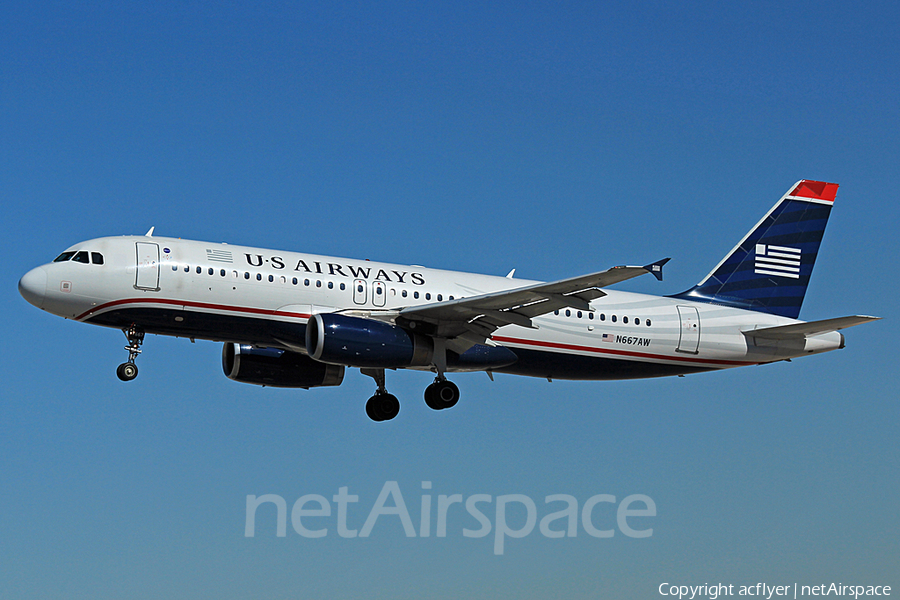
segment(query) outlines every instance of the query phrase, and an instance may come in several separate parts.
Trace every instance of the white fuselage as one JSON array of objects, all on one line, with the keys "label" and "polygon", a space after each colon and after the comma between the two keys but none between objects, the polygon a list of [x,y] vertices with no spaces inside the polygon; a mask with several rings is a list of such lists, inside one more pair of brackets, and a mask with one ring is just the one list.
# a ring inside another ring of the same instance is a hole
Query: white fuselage
[{"label": "white fuselage", "polygon": [[[535,281],[229,245],[159,237],[127,236],[95,239],[71,246],[70,251],[102,256],[102,263],[66,261],[46,264],[29,272],[19,285],[24,297],[41,309],[71,319],[120,329],[138,321],[146,332],[246,344],[303,352],[306,323],[312,314],[340,312],[389,320],[399,309],[527,286]],[[737,308],[606,289],[606,295],[590,302],[591,311],[566,308],[533,318],[534,329],[511,324],[497,329],[487,343],[509,347],[520,357],[516,363],[496,371],[552,378],[585,379],[615,379],[669,375],[771,362],[841,348],[844,340],[839,332],[792,340],[760,340],[744,333],[755,329],[801,322],[792,319]]]}]

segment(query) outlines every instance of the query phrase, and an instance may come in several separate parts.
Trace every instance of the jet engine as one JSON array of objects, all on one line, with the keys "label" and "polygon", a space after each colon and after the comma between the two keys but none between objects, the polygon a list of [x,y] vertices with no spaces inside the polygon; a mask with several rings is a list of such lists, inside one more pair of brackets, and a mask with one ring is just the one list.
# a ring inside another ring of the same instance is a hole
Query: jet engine
[{"label": "jet engine", "polygon": [[261,348],[233,343],[226,343],[223,349],[222,362],[225,375],[230,379],[241,382],[265,386],[292,388],[307,388],[325,386],[336,386],[341,384],[344,374],[344,366],[318,362],[302,354],[273,348]]},{"label": "jet engine", "polygon": [[[427,367],[433,363],[434,353],[434,342],[429,336],[415,333],[391,324],[376,320],[331,313],[313,315],[309,320],[306,331],[306,348],[310,356],[318,361],[355,367],[384,368]],[[446,352],[446,366],[453,371],[479,371],[501,368],[514,363],[519,359],[510,348],[475,345],[462,354],[451,351]]]},{"label": "jet engine", "polygon": [[430,337],[413,333],[391,324],[376,320],[330,313],[313,315],[308,322],[306,330],[306,347],[310,357],[318,361],[355,367],[386,368],[395,368],[417,366],[428,366],[432,361],[435,348]]}]

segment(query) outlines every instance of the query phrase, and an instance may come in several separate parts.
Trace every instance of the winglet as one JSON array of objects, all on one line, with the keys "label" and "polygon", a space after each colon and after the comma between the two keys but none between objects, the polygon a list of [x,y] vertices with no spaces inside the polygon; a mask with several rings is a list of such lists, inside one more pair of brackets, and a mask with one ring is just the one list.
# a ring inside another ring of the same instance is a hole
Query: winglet
[{"label": "winglet", "polygon": [[642,267],[656,277],[660,282],[663,279],[662,274],[663,276],[662,267],[672,258],[666,258]]}]

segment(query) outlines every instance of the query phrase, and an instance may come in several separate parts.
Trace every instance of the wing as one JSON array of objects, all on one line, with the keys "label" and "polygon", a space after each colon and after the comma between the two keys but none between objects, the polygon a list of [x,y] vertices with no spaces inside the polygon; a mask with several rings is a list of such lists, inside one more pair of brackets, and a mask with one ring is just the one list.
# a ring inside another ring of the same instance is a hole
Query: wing
[{"label": "wing", "polygon": [[666,258],[646,266],[618,266],[604,271],[548,283],[541,283],[514,289],[488,293],[476,296],[401,309],[396,319],[397,324],[431,336],[450,339],[459,338],[466,340],[471,344],[482,343],[498,328],[510,324],[533,328],[532,318],[565,307],[570,307],[587,311],[591,310],[589,302],[606,295],[601,288],[647,273],[662,279],[662,266],[670,259]]}]

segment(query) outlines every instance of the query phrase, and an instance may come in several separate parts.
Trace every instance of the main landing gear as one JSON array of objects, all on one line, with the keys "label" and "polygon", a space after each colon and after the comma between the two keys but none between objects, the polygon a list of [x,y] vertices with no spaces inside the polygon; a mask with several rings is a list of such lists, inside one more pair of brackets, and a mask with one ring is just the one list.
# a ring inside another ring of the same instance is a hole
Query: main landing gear
[{"label": "main landing gear", "polygon": [[124,348],[129,352],[129,357],[128,361],[118,366],[116,373],[119,379],[123,381],[130,381],[136,378],[138,374],[138,369],[135,363],[136,356],[141,353],[140,347],[143,342],[145,333],[133,324],[128,328],[122,330],[130,344]]},{"label": "main landing gear", "polygon": [[396,396],[388,392],[385,386],[385,374],[384,369],[375,369],[363,368],[360,373],[375,378],[377,389],[374,395],[370,397],[366,404],[366,412],[368,417],[374,421],[379,422],[393,419],[399,412],[400,408],[400,404]]},{"label": "main landing gear", "polygon": [[[362,373],[375,379],[377,386],[376,393],[366,402],[366,412],[370,419],[377,422],[390,420],[397,416],[400,410],[400,404],[398,398],[386,391],[384,369],[361,368]],[[455,406],[459,400],[460,396],[459,388],[452,382],[439,375],[433,383],[427,387],[424,394],[426,405],[433,410],[442,410]]]},{"label": "main landing gear", "polygon": [[441,410],[453,407],[459,401],[460,395],[459,389],[454,383],[439,376],[435,381],[426,388],[424,395],[426,405],[433,410]]},{"label": "main landing gear", "polygon": [[453,407],[459,401],[460,395],[459,388],[453,383],[445,378],[444,374],[447,368],[446,359],[446,339],[437,337],[434,340],[434,368],[437,375],[434,382],[427,387],[424,394],[426,405],[433,410],[441,410]]},{"label": "main landing gear", "polygon": [[[426,405],[433,410],[442,410],[455,406],[459,400],[460,396],[459,388],[453,383],[445,378],[444,374],[446,370],[446,340],[442,338],[434,338],[434,362],[433,367],[437,374],[435,381],[426,388],[424,395]],[[385,368],[360,368],[361,373],[374,379],[377,386],[376,393],[366,402],[366,414],[374,421],[379,422],[393,419],[399,413],[400,403],[396,397],[388,392],[385,386]]]}]

